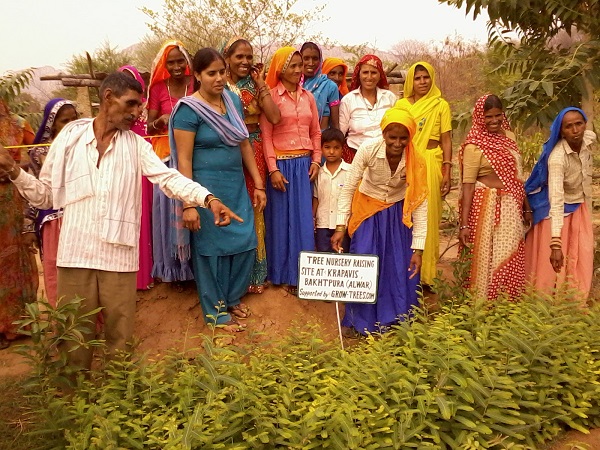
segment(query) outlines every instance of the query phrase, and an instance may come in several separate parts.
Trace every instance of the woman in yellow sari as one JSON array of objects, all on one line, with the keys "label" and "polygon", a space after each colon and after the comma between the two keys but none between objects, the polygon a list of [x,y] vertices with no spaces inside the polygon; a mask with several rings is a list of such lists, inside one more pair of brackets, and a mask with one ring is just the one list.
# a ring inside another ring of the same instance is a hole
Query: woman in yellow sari
[{"label": "woman in yellow sari", "polygon": [[442,212],[442,198],[449,192],[451,185],[452,150],[451,131],[451,115],[448,103],[442,98],[440,89],[435,85],[435,69],[426,62],[420,61],[411,66],[408,72],[404,86],[404,97],[395,105],[408,109],[414,117],[417,127],[413,141],[416,150],[425,160],[427,168],[428,204],[427,238],[423,255],[421,273],[421,280],[424,285],[432,285],[436,274],[436,265],[439,258],[439,228]]}]

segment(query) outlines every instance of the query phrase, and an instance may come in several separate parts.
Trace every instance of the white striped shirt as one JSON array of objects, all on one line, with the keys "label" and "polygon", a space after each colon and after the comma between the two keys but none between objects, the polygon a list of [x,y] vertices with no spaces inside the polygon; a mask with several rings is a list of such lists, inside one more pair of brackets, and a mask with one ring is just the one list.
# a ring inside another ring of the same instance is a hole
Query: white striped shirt
[{"label": "white striped shirt", "polygon": [[[116,139],[124,139],[122,132],[117,132],[98,165],[98,154],[92,121],[78,143],[76,154],[86,156],[89,164],[94,195],[66,205],[60,235],[57,259],[57,267],[84,268],[120,272],[136,272],[139,267],[139,227],[141,215],[141,185],[142,175],[146,176],[150,181],[160,186],[167,196],[174,197],[186,202],[203,206],[206,198],[210,193],[207,189],[182,175],[174,169],[167,168],[155,154],[150,144],[136,135],[137,148],[129,148],[122,152],[115,151],[115,147],[120,149]],[[62,150],[60,136],[53,143],[38,179],[22,170],[13,182],[19,191],[33,206],[44,209],[52,207],[51,173],[55,155]],[[103,220],[108,210],[107,202],[108,198],[116,198],[122,203],[121,207],[130,209],[137,238],[134,246],[113,244],[105,241],[101,237]],[[112,192],[116,185],[115,180],[119,177],[133,177],[134,192]]]}]

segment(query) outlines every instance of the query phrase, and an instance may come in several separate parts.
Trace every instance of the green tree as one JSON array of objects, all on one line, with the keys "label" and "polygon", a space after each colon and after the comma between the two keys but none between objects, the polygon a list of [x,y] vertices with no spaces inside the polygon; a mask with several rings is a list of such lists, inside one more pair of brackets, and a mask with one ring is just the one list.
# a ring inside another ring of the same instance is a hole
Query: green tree
[{"label": "green tree", "polygon": [[[91,54],[92,68],[95,73],[109,73],[113,72],[123,65],[131,64],[133,56],[128,52],[120,50],[116,46],[112,46],[109,41],[105,41]],[[65,65],[66,69],[69,74],[90,74],[90,65],[87,58],[87,54],[79,54],[72,57]],[[77,100],[77,88],[73,87],[64,87],[53,92],[53,97],[59,97],[68,99],[73,101]],[[96,94],[97,89],[92,89],[93,94],[91,96],[92,102],[98,102],[99,98]]]},{"label": "green tree", "polygon": [[[130,64],[132,56],[127,52],[120,50],[115,46],[111,46],[110,41],[105,41],[91,54],[92,65],[94,72],[107,73],[113,72],[123,65]],[[90,73],[89,63],[85,54],[74,55],[70,61],[65,65],[70,74],[86,74]]]},{"label": "green tree", "polygon": [[40,105],[31,95],[22,91],[29,85],[33,79],[33,69],[26,69],[26,70],[15,72],[7,72],[4,76],[0,77],[0,99],[6,103],[12,113],[20,116],[27,120],[34,129],[38,127],[41,120]]},{"label": "green tree", "polygon": [[506,0],[438,0],[459,8],[466,7],[467,14],[472,12],[475,19],[486,8],[489,16],[488,29],[489,46],[503,58],[495,70],[499,75],[520,76],[504,93],[510,117],[524,122],[525,127],[536,123],[546,126],[552,121],[558,111],[568,105],[580,105],[593,118],[594,92],[600,85],[600,0],[530,0],[526,1]]},{"label": "green tree", "polygon": [[[309,26],[317,20],[323,21],[322,13],[324,5],[301,11],[297,11],[298,0],[165,0],[162,12],[154,11],[148,8],[142,8],[151,20],[150,29],[162,39],[178,38],[191,53],[202,47],[211,47],[219,49],[233,36],[240,36],[252,42],[257,58],[263,61],[274,51],[276,46],[294,44],[309,35]],[[318,38],[318,36],[313,36],[308,39]]]}]

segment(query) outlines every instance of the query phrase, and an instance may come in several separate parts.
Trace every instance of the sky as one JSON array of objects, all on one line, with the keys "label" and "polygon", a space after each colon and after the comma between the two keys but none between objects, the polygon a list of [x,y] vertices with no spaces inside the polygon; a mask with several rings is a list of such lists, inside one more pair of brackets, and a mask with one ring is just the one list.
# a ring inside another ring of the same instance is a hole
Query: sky
[{"label": "sky", "polygon": [[[21,0],[10,2],[10,6],[4,8],[0,17],[0,38],[3,43],[0,59],[0,74],[12,70],[49,65],[59,69],[74,55],[87,51],[91,53],[106,40],[121,49],[136,43],[146,34],[150,33],[147,23],[150,19],[140,10],[144,6],[157,11],[161,10],[163,0]],[[462,10],[430,0],[298,0],[299,9],[304,10],[327,2],[323,15],[330,18],[313,25],[315,31],[320,31],[326,37],[341,44],[354,45],[367,43],[381,50],[387,50],[401,40],[440,41],[457,33],[468,40],[486,41],[486,17],[480,17],[475,21]]]}]

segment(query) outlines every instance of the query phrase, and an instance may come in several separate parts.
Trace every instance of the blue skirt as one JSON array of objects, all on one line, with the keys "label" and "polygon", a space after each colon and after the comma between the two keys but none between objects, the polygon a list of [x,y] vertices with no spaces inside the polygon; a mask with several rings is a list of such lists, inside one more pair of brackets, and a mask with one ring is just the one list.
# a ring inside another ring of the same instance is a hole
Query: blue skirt
[{"label": "blue skirt", "polygon": [[345,315],[341,325],[348,327],[352,327],[362,334],[385,331],[385,328],[398,322],[400,316],[409,312],[412,306],[418,304],[418,293],[420,281],[419,273],[411,281],[408,270],[412,254],[412,229],[408,228],[402,221],[403,200],[367,219],[361,224],[352,237],[350,248],[350,253],[361,254],[374,254],[379,256],[379,274],[377,304],[367,304],[347,303]]},{"label": "blue skirt", "polygon": [[311,161],[309,157],[301,157],[276,161],[278,168],[289,182],[286,186],[286,192],[282,192],[273,188],[269,180],[267,184],[267,204],[265,210],[266,233],[265,240],[267,256],[268,278],[274,284],[286,284],[297,287],[298,279],[298,259],[301,251],[315,251],[314,229],[312,214],[312,189],[308,174]]}]

